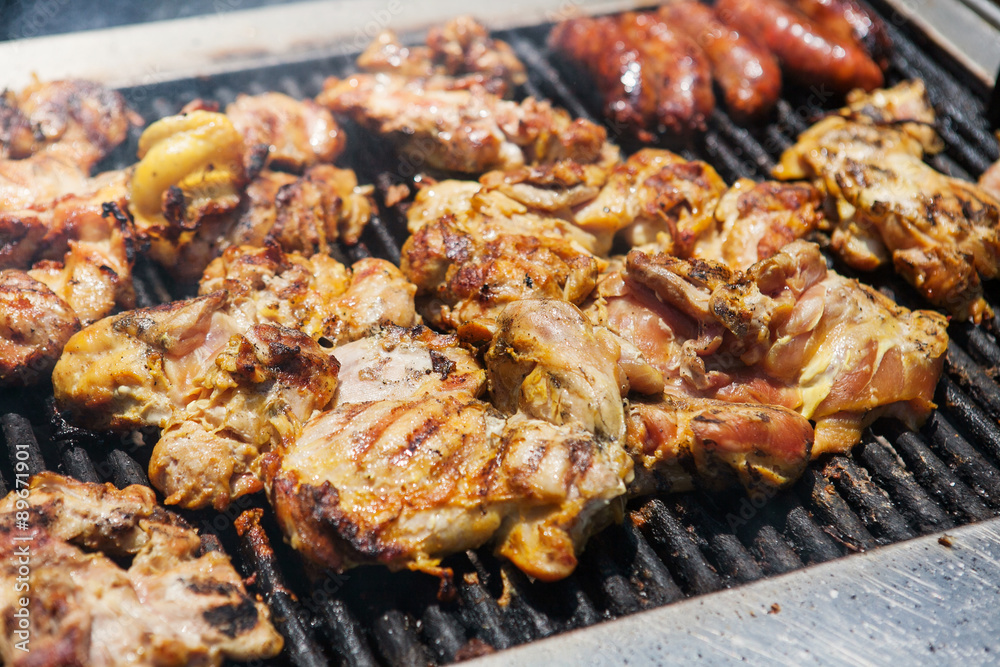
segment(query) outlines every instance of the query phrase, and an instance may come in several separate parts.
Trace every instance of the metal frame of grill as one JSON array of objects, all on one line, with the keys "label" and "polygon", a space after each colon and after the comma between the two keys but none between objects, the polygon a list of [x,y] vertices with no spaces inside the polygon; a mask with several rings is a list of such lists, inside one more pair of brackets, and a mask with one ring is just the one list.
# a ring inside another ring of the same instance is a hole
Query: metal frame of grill
[{"label": "metal frame of grill", "polygon": [[[455,602],[438,602],[432,578],[371,567],[307,577],[298,556],[285,545],[262,497],[239,498],[228,512],[182,512],[208,536],[206,543],[226,550],[270,606],[287,645],[277,664],[412,665],[449,662],[527,645],[480,661],[573,664],[702,657],[718,663],[742,658],[882,663],[915,654],[985,662],[1000,649],[1000,616],[993,613],[1000,577],[1000,408],[998,318],[984,327],[953,323],[946,367],[936,398],[940,407],[921,431],[913,434],[888,421],[879,421],[849,457],[835,457],[812,466],[795,486],[772,497],[694,493],[633,500],[626,521],[592,538],[573,577],[551,585],[534,582],[484,549],[458,554],[445,562],[456,570],[458,594]],[[30,470],[57,469],[85,481],[148,484],[145,469],[149,454],[141,433],[125,438],[81,430],[59,420],[46,387],[32,392],[0,392],[0,422],[10,461],[0,461],[0,494],[10,488],[16,452],[28,451]],[[910,21],[890,21],[895,47],[889,78],[925,78],[948,150],[931,161],[940,171],[963,177],[975,176],[998,157],[985,117],[987,84],[933,44]],[[239,92],[283,91],[297,97],[316,94],[326,76],[350,71],[353,53],[329,54],[196,78],[124,87],[123,94],[149,119],[171,114],[196,96],[228,103]],[[729,182],[740,176],[765,178],[775,159],[831,100],[815,90],[791,89],[768,125],[746,129],[717,109],[704,136],[668,148],[710,161]],[[546,24],[502,31],[530,70],[524,93],[549,98],[578,116],[595,117],[597,105],[574,84],[576,73],[546,49]],[[384,186],[407,175],[386,147],[349,128],[350,148],[342,163],[354,167],[362,181]],[[389,210],[372,221],[360,245],[343,249],[345,261],[372,254],[397,261],[406,224]],[[140,261],[135,273],[140,306],[182,296],[153,265]],[[877,275],[873,282],[908,306],[920,305],[910,288],[889,275]],[[239,535],[232,522],[242,510],[263,508],[263,520]],[[138,133],[106,162],[113,167],[132,161]],[[895,6],[879,2],[878,10],[887,15]]]}]

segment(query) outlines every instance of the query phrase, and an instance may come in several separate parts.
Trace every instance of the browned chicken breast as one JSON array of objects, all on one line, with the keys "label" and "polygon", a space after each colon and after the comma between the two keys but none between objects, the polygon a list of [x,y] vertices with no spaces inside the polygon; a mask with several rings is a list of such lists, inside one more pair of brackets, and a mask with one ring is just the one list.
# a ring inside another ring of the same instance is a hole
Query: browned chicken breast
[{"label": "browned chicken breast", "polygon": [[167,495],[166,503],[194,507],[224,507],[235,497],[261,490],[261,467],[269,453],[289,445],[299,434],[302,423],[334,398],[338,363],[317,341],[329,346],[358,337],[384,321],[409,326],[415,322],[412,294],[394,266],[382,260],[359,261],[353,275],[332,259],[318,254],[312,261],[271,247],[231,249],[205,274],[205,296],[106,318],[71,338],[52,375],[57,404],[75,422],[91,428],[127,429],[153,425],[163,429],[150,461],[150,480]]},{"label": "browned chicken breast", "polygon": [[[623,337],[632,341],[666,377],[673,393],[745,403],[761,403],[791,408],[817,424],[813,456],[830,451],[844,452],[859,441],[862,429],[880,415],[893,415],[913,428],[920,425],[934,406],[932,401],[947,345],[946,318],[931,311],[909,311],[870,288],[829,271],[816,245],[796,240],[771,257],[736,275],[720,264],[698,260],[684,261],[661,254],[651,256],[635,250],[629,254],[626,280],[616,294],[609,287],[602,291],[603,303],[592,311]],[[654,293],[654,299],[635,286],[635,282]]]},{"label": "browned chicken breast", "polygon": [[446,77],[409,78],[396,74],[377,73],[356,75],[343,79],[329,78],[317,100],[337,113],[344,113],[369,130],[393,140],[405,161],[399,172],[406,177],[427,168],[458,172],[480,174],[490,170],[565,159],[587,162],[599,161],[606,149],[607,132],[598,125],[582,119],[574,119],[565,111],[530,97],[519,103],[503,99],[477,83],[469,83]]},{"label": "browned chicken breast", "polygon": [[444,181],[421,190],[408,213],[411,235],[402,248],[401,269],[417,287],[422,314],[437,327],[454,329],[478,317],[493,317],[506,304],[525,298],[557,298],[579,303],[590,293],[605,262],[594,254],[600,245],[595,237],[565,220],[543,212],[536,212],[497,190],[483,190],[477,182]]},{"label": "browned chicken breast", "polygon": [[428,32],[425,46],[407,47],[402,45],[393,31],[387,30],[380,33],[359,57],[357,63],[361,69],[371,72],[388,72],[410,77],[452,76],[480,82],[492,92],[503,95],[526,81],[525,69],[508,44],[490,37],[485,27],[468,16],[460,16],[440,26],[432,27]]},{"label": "browned chicken breast", "polygon": [[746,269],[757,262],[774,255],[790,242],[803,237],[825,224],[822,193],[809,183],[785,183],[770,181],[759,183],[745,178],[737,181],[719,200],[714,212],[716,226],[697,240],[689,256],[722,262],[732,269]]},{"label": "browned chicken breast", "polygon": [[[10,667],[80,665],[99,667],[125,665],[221,665],[224,660],[250,661],[273,657],[281,651],[283,640],[270,623],[267,608],[248,594],[241,578],[223,552],[203,549],[198,534],[180,518],[156,505],[154,491],[137,485],[118,490],[110,484],[87,484],[46,471],[32,478],[28,487],[8,494],[0,503],[0,616],[6,620],[0,636],[0,658]],[[30,588],[20,589],[19,562],[30,559]],[[30,630],[19,630],[18,614],[22,610],[30,610]],[[29,651],[19,650],[18,641],[30,636]]]},{"label": "browned chicken breast", "polygon": [[79,329],[110,313],[117,307],[127,308],[134,306],[134,294],[131,278],[134,250],[131,223],[122,212],[126,204],[127,172],[102,174],[88,183],[92,193],[65,196],[46,205],[35,205],[32,209],[0,213],[0,233],[10,232],[10,241],[0,251],[0,265],[29,269],[5,268],[0,274],[0,384],[30,384],[47,379],[67,339]]},{"label": "browned chicken breast", "polygon": [[933,113],[921,82],[915,81],[867,94],[858,91],[849,95],[850,106],[839,115],[827,118],[805,132],[796,145],[786,151],[775,173],[781,178],[811,178],[834,200],[840,218],[832,236],[832,247],[850,266],[868,271],[888,262],[930,302],[954,316],[979,322],[991,312],[983,297],[981,280],[1000,277],[1000,201],[980,186],[941,174],[921,160],[925,151],[936,146],[932,127]]},{"label": "browned chicken breast", "polygon": [[814,435],[812,426],[806,418],[787,408],[777,406],[687,397],[667,392],[655,398],[642,398],[632,402],[627,415],[627,450],[635,462],[635,479],[628,489],[631,495],[686,491],[695,488],[720,489],[737,483],[751,491],[768,492],[797,480],[809,462]]},{"label": "browned chicken breast", "polygon": [[[260,165],[300,173],[304,168],[320,163],[332,163],[343,151],[347,139],[328,110],[311,100],[298,100],[277,92],[270,92],[257,95],[239,95],[235,101],[226,107],[225,113],[243,138],[245,147],[244,166],[251,173],[259,171]],[[267,152],[262,165],[254,164],[256,149],[263,145]]]},{"label": "browned chicken breast", "polygon": [[37,81],[16,94],[5,92],[0,98],[0,160],[21,160],[37,154],[56,158],[66,164],[77,166],[86,173],[99,161],[126,138],[130,126],[141,123],[141,119],[129,109],[121,95],[94,82],[82,80],[65,80],[42,83]]},{"label": "browned chicken breast", "polygon": [[713,211],[727,186],[711,165],[701,161],[689,161],[669,151],[660,149],[643,149],[609,170],[607,181],[598,196],[574,212],[573,221],[587,229],[603,229],[621,233],[625,241],[632,245],[656,243],[666,252],[687,257],[699,238],[714,227]]}]

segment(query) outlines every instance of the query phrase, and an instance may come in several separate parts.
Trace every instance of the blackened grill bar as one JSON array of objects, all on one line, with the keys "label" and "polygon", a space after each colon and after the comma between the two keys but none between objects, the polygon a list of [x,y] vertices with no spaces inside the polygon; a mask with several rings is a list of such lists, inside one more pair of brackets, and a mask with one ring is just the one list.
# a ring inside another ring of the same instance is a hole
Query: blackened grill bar
[{"label": "blackened grill bar", "polygon": [[[220,522],[212,512],[187,513],[206,536],[206,548],[225,548],[270,606],[287,644],[276,664],[412,665],[450,662],[521,645],[609,620],[824,563],[858,552],[995,518],[1000,510],[1000,390],[996,380],[1000,356],[995,329],[953,323],[946,367],[936,397],[939,407],[922,430],[913,434],[891,420],[876,423],[850,457],[836,457],[812,466],[793,487],[771,497],[750,497],[738,492],[710,495],[697,493],[633,500],[624,522],[592,538],[574,575],[552,585],[535,582],[485,549],[453,556],[445,564],[456,569],[456,600],[439,602],[429,577],[368,567],[314,578],[305,576],[298,557],[285,545],[263,499],[241,503]],[[54,468],[86,481],[147,484],[148,449],[107,435],[88,432],[63,423],[40,391],[3,395],[2,431],[10,462],[0,466],[0,492],[10,488],[20,462],[32,472]],[[978,174],[998,156],[983,115],[987,93],[956,68],[933,57],[908,25],[888,24],[896,47],[889,78],[924,77],[948,148],[935,166],[962,176]],[[747,130],[720,110],[713,113],[703,136],[677,148],[685,157],[707,159],[730,181],[742,176],[766,178],[777,157],[824,109],[816,103],[830,101],[813,91],[792,90],[780,101],[770,123]],[[238,92],[282,91],[297,97],[318,94],[325,76],[349,72],[353,58],[341,56],[123,90],[146,119],[172,114],[195,96],[230,103]],[[599,111],[571,70],[546,48],[547,25],[502,32],[529,70],[525,93],[551,99],[580,117],[599,118]],[[350,261],[373,254],[398,262],[406,224],[383,206],[357,246],[342,249]],[[375,157],[344,162],[357,167],[361,181],[388,185],[407,176],[384,148],[350,127],[354,154]],[[135,272],[138,305],[147,306],[184,295],[152,264],[141,262]],[[108,161],[113,168],[132,161],[138,132]],[[612,126],[611,138],[625,140]],[[847,570],[855,561],[838,561]]]}]

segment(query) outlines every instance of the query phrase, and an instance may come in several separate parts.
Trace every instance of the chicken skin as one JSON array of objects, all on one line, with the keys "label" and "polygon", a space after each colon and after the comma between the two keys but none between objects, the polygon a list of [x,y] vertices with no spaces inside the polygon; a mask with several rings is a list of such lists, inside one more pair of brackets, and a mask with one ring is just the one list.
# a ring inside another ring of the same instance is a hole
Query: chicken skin
[{"label": "chicken skin", "polygon": [[[203,549],[198,534],[179,517],[157,505],[153,490],[136,485],[119,490],[110,485],[83,483],[48,471],[33,476],[23,494],[15,490],[0,501],[0,579],[4,584],[0,599],[0,614],[8,621],[0,636],[0,655],[7,666],[87,664],[96,667],[127,665],[221,665],[226,660],[249,661],[273,657],[281,651],[283,641],[270,622],[266,606],[249,596],[239,575],[223,552]],[[30,652],[16,649],[15,611],[26,608],[31,610]],[[30,589],[17,593],[19,546],[30,544]]]},{"label": "chicken skin", "polygon": [[799,142],[784,153],[775,174],[780,178],[810,178],[831,198],[839,215],[832,237],[832,249],[852,267],[869,271],[888,262],[932,304],[946,310],[953,316],[978,322],[990,316],[990,308],[983,296],[982,281],[1000,276],[1000,200],[978,185],[941,174],[921,160],[925,152],[936,150],[940,144],[932,129],[934,115],[921,82],[915,81],[867,94],[858,91],[848,96],[849,106],[836,115],[822,120],[800,136]]},{"label": "chicken skin", "polygon": [[232,248],[205,275],[203,296],[104,319],[71,338],[52,375],[57,405],[73,422],[92,428],[125,429],[156,425],[163,431],[150,460],[150,480],[167,495],[167,503],[191,507],[226,507],[232,499],[262,489],[261,470],[267,456],[292,442],[313,412],[327,407],[336,392],[338,364],[327,348],[361,336],[384,321],[410,326],[415,320],[411,295],[396,268],[380,259],[360,261],[353,274],[330,258],[318,256],[312,260],[282,253],[275,245],[267,248]]},{"label": "chicken skin", "polygon": [[[723,265],[699,260],[684,261],[661,254],[652,256],[634,250],[628,257],[627,278],[650,290],[664,309],[653,304],[653,314],[627,300],[622,309],[606,303],[595,311],[606,316],[608,325],[644,351],[651,350],[649,361],[661,370],[674,393],[745,403],[760,403],[790,408],[817,424],[813,456],[828,452],[846,452],[859,441],[862,429],[880,415],[892,415],[915,429],[929,415],[947,344],[946,319],[935,312],[906,310],[867,286],[829,271],[816,245],[796,240],[777,254],[735,275]],[[657,338],[666,331],[666,347],[657,348]]]},{"label": "chicken skin", "polygon": [[[570,421],[552,424],[519,411],[506,415],[478,397],[485,387],[485,373],[453,337],[387,327],[377,335],[336,348],[344,376],[335,407],[313,418],[282,460],[271,485],[271,501],[291,544],[316,563],[340,569],[363,563],[381,563],[393,569],[407,568],[449,577],[439,562],[444,555],[495,541],[498,552],[530,575],[548,581],[567,576],[576,565],[576,556],[588,536],[610,519],[631,475],[631,464],[622,447]],[[619,387],[611,386],[620,409]]]}]

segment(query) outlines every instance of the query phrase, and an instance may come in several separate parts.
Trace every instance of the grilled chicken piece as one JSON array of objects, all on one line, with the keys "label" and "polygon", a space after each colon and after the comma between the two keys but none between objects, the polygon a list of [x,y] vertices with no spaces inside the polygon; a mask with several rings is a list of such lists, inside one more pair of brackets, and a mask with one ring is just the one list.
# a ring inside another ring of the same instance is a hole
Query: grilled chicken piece
[{"label": "grilled chicken piece", "polygon": [[604,100],[606,116],[617,126],[637,130],[640,139],[651,141],[655,130],[666,130],[676,134],[705,129],[706,119],[715,106],[708,61],[695,42],[653,13],[626,12],[615,16],[575,18],[559,23],[549,37],[550,44],[586,70],[593,78]]},{"label": "grilled chicken piece", "polygon": [[631,495],[687,491],[694,488],[721,489],[738,482],[751,492],[767,492],[794,482],[800,477],[809,461],[814,435],[808,419],[784,407],[677,396],[668,392],[656,398],[644,398],[631,402],[627,417],[627,450],[636,463],[634,480],[628,489]]},{"label": "grilled chicken piece", "polygon": [[713,233],[707,234],[698,239],[690,256],[722,262],[732,269],[744,270],[759,261],[771,257],[792,241],[803,237],[824,225],[823,196],[818,189],[807,183],[785,183],[770,181],[758,183],[749,179],[739,179],[720,199],[714,213],[718,225]]},{"label": "grilled chicken piece", "polygon": [[[271,624],[266,606],[252,598],[226,555],[219,551],[203,549],[197,533],[178,516],[157,506],[153,490],[135,484],[119,491],[110,484],[88,484],[45,471],[33,477],[28,487],[0,499],[0,581],[0,613],[8,622],[0,637],[0,658],[10,667],[34,665],[88,665],[95,667],[126,665],[221,665],[224,660],[257,660],[278,655],[284,642]],[[29,635],[19,635],[15,613],[30,609],[30,651],[19,650],[17,643]],[[18,561],[30,553],[30,588],[18,589]]]},{"label": "grilled chicken piece", "polygon": [[479,396],[485,386],[485,373],[469,352],[460,346],[456,337],[437,334],[420,325],[410,328],[387,324],[365,337],[336,347],[333,352],[340,365],[337,391],[332,408],[347,404],[456,393]]},{"label": "grilled chicken piece", "polygon": [[140,139],[139,162],[132,180],[130,206],[139,234],[150,242],[150,255],[183,282],[197,279],[210,261],[231,245],[277,240],[287,251],[324,252],[336,241],[356,242],[372,214],[371,187],[359,187],[354,173],[325,164],[311,165],[299,179],[267,170],[248,186],[248,174],[244,166],[244,141],[228,116],[203,110],[162,119],[149,127]]},{"label": "grilled chicken piece", "polygon": [[128,106],[120,94],[91,81],[79,80],[65,80],[44,83],[36,81],[16,95],[5,91],[0,102],[0,160],[21,160],[36,155],[54,158],[65,164],[75,166],[86,174],[105,156],[127,138],[129,127],[143,122]]},{"label": "grilled chicken piece", "polygon": [[477,182],[443,181],[420,191],[408,213],[411,235],[402,248],[401,268],[404,274],[417,286],[421,312],[429,322],[440,328],[454,329],[479,317],[494,317],[505,304],[525,298],[556,298],[579,303],[590,293],[605,263],[594,254],[599,244],[595,237],[563,219],[532,211],[519,202],[495,190],[483,189]]},{"label": "grilled chicken piece", "polygon": [[393,569],[408,568],[447,577],[449,573],[440,567],[440,558],[496,539],[499,553],[530,575],[547,581],[565,577],[575,568],[577,551],[592,531],[603,526],[630,478],[631,462],[622,450],[603,447],[589,432],[577,426],[559,426],[521,416],[506,418],[489,405],[462,392],[421,394],[408,399],[350,403],[315,417],[283,459],[271,487],[271,502],[292,546],[316,563],[341,570],[360,563],[381,563]]},{"label": "grilled chicken piece", "polygon": [[731,116],[744,120],[760,119],[768,114],[777,102],[781,89],[781,71],[776,57],[746,34],[731,27],[711,8],[694,0],[665,3],[659,10],[659,18],[668,25],[681,31],[698,44],[711,65],[712,76],[722,89],[727,109]]},{"label": "grilled chicken piece", "polygon": [[603,327],[593,327],[574,304],[559,300],[526,299],[508,304],[496,319],[495,331],[485,356],[491,394],[495,406],[508,413],[518,412],[556,424],[577,424],[619,448],[624,441],[625,423],[623,399],[631,389],[643,393],[658,393],[664,388],[661,374],[647,364],[638,351]]},{"label": "grilled chicken piece", "polygon": [[410,78],[395,74],[377,73],[356,75],[343,79],[329,78],[317,100],[335,112],[345,114],[374,133],[386,136],[396,144],[405,161],[402,168],[414,174],[425,168],[479,174],[493,169],[518,167],[527,164],[569,159],[584,163],[598,161],[606,149],[607,132],[598,125],[582,119],[573,120],[567,112],[530,97],[519,103],[502,99],[477,83],[462,82],[448,77]]},{"label": "grilled chicken piece", "polygon": [[[244,168],[252,174],[264,166],[300,173],[307,167],[320,163],[332,163],[343,151],[347,139],[328,110],[311,100],[298,100],[277,92],[270,92],[257,95],[240,95],[226,107],[226,115],[243,138],[245,147]],[[263,165],[256,164],[256,148],[261,145],[268,149]]]},{"label": "grilled chicken piece", "polygon": [[79,329],[112,312],[116,307],[129,308],[135,304],[131,276],[134,253],[131,223],[122,212],[126,202],[126,173],[118,172],[95,179],[101,186],[93,194],[63,197],[46,207],[0,214],[0,222],[19,240],[13,240],[0,253],[0,261],[7,266],[34,266],[25,272],[13,267],[0,271],[0,385],[26,385],[47,379],[68,338]]},{"label": "grilled chicken piece", "polygon": [[385,322],[408,328],[420,322],[414,307],[415,286],[407,281],[399,269],[386,260],[371,258],[359,260],[349,270],[331,257],[319,254],[308,259],[296,253],[285,253],[272,244],[262,248],[246,247],[230,248],[206,269],[198,291],[205,296],[219,290],[227,290],[239,303],[252,302],[255,313],[263,320],[301,331],[331,347],[362,338]]},{"label": "grilled chicken piece", "polygon": [[246,202],[232,230],[215,244],[215,254],[234,245],[264,245],[267,240],[274,240],[287,252],[297,251],[308,255],[328,253],[338,241],[349,244],[357,243],[373,211],[372,186],[359,186],[354,171],[325,164],[309,167],[300,178],[285,173],[266,170],[251,182],[246,189]]},{"label": "grilled chicken piece", "polygon": [[[637,326],[635,314],[644,311],[641,305],[632,303],[613,316],[611,305],[604,306],[608,326],[636,344],[641,351],[655,350],[648,360],[662,371],[674,393],[739,402],[755,402],[788,407],[817,424],[813,456],[828,452],[846,452],[859,441],[862,429],[880,415],[894,416],[914,429],[924,421],[934,406],[932,400],[947,346],[946,319],[936,312],[905,310],[873,289],[828,270],[817,246],[800,240],[786,245],[781,252],[737,275],[720,264],[698,260],[684,261],[661,254],[652,256],[634,250],[628,256],[628,279],[648,287],[668,308],[644,316],[651,321],[659,314],[677,317],[681,324],[662,320],[651,326]],[[675,360],[654,354],[665,343],[679,349]],[[642,336],[657,336],[665,329],[670,333],[657,340],[642,340]]]},{"label": "grilled chicken piece", "polygon": [[1000,201],[980,186],[941,174],[922,161],[922,154],[938,145],[932,130],[924,124],[934,116],[920,82],[905,82],[896,87],[866,95],[852,92],[848,108],[805,131],[796,145],[786,151],[776,172],[780,178],[811,177],[834,201],[840,218],[832,236],[832,247],[850,266],[867,271],[891,261],[895,269],[934,305],[947,309],[953,316],[978,322],[991,313],[983,297],[981,280],[1000,277]]},{"label": "grilled chicken piece", "polygon": [[286,446],[299,434],[302,423],[334,398],[338,362],[322,347],[352,340],[385,321],[409,326],[414,323],[412,292],[393,265],[381,260],[359,261],[352,275],[332,259],[320,255],[310,260],[272,247],[231,249],[205,274],[205,296],[106,318],[71,338],[52,375],[58,407],[73,421],[91,428],[123,430],[155,425],[163,430],[150,462],[150,479],[167,497],[168,504],[223,508],[234,498],[261,489],[260,469],[269,453]]},{"label": "grilled chicken piece", "polygon": [[408,47],[402,45],[393,31],[387,30],[379,34],[357,60],[358,67],[370,72],[388,72],[410,77],[450,76],[467,78],[472,77],[486,86],[490,91],[501,95],[526,81],[525,68],[505,41],[492,39],[485,28],[470,16],[460,16],[441,26],[432,27],[427,33],[426,46]]},{"label": "grilled chicken piece", "polygon": [[711,166],[701,161],[689,161],[669,151],[658,149],[643,149],[610,170],[606,183],[597,197],[574,212],[573,221],[582,228],[618,231],[630,245],[657,243],[667,252],[681,256],[688,256],[698,238],[714,227],[713,212],[727,185]]},{"label": "grilled chicken piece", "polygon": [[781,0],[718,0],[714,10],[727,23],[772,51],[779,59],[783,72],[793,79],[807,85],[825,86],[839,93],[846,93],[855,88],[872,90],[883,85],[883,72],[863,47],[851,38],[843,39],[824,23],[814,21],[791,5]]}]

